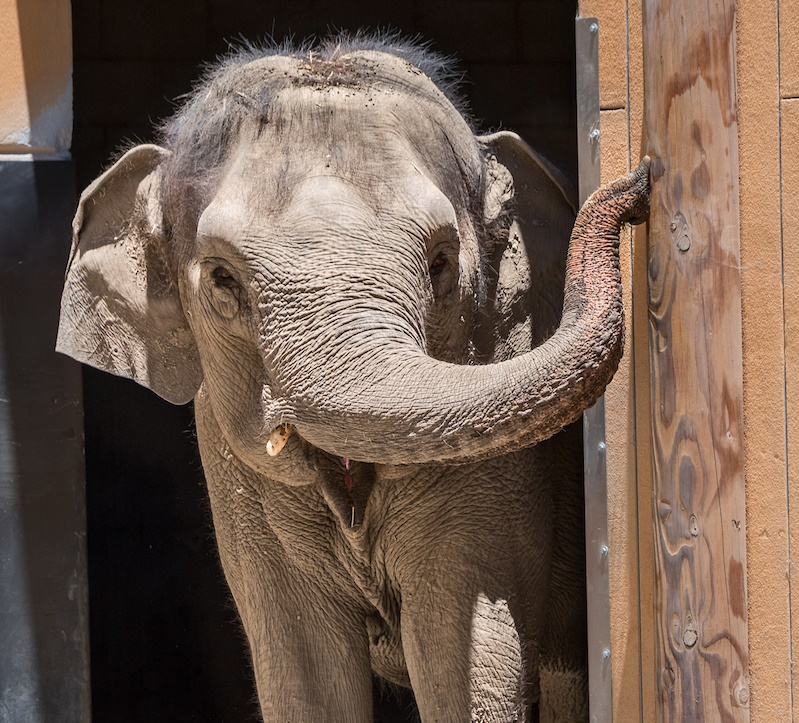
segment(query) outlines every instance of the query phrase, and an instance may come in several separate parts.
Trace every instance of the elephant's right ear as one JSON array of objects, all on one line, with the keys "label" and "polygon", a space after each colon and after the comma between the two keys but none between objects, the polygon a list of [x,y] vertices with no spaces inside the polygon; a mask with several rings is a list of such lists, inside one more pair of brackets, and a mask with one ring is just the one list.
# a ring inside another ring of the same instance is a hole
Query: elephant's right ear
[{"label": "elephant's right ear", "polygon": [[[495,249],[498,280],[494,295],[501,317],[508,319],[530,319],[531,343],[537,346],[558,327],[562,311],[565,276],[565,264],[570,235],[577,212],[577,197],[567,179],[515,133],[504,131],[478,138],[488,153],[486,193],[484,211],[488,224],[510,204],[512,221],[506,244]],[[502,329],[499,336],[500,342],[512,332]]]},{"label": "elephant's right ear", "polygon": [[73,242],[65,280],[56,350],[101,370],[135,380],[174,404],[184,404],[192,399],[202,380],[198,352],[179,297],[174,255],[165,236],[159,189],[161,174],[160,165],[169,155],[168,151],[153,145],[143,145],[132,148],[83,192],[73,224]]}]

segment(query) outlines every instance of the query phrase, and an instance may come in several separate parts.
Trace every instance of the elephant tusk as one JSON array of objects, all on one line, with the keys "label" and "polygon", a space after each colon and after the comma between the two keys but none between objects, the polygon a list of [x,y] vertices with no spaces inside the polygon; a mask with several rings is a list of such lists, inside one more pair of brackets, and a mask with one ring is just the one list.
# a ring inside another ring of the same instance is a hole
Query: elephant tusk
[{"label": "elephant tusk", "polygon": [[279,454],[285,445],[290,435],[293,428],[292,425],[280,425],[272,431],[272,432],[266,446],[266,450],[268,455],[273,457]]}]

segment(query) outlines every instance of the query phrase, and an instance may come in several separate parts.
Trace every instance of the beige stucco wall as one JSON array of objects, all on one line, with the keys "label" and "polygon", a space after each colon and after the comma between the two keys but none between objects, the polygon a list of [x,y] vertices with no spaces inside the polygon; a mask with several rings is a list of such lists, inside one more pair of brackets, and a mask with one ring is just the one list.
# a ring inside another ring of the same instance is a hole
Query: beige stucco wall
[{"label": "beige stucco wall", "polygon": [[[790,620],[792,625],[789,650],[799,650],[799,575],[791,575],[792,563],[799,565],[799,456],[799,0],[779,0],[779,61],[780,73],[778,122],[780,131],[779,144],[779,168],[780,178],[779,195],[782,262],[782,297],[784,316],[785,403],[787,473],[788,487],[788,535],[779,552],[784,554],[786,546],[790,558],[779,568],[787,570],[792,604]],[[799,664],[789,666],[782,662],[783,677],[791,671],[791,689],[782,695],[794,701],[794,713],[799,712]],[[780,621],[780,632],[788,626],[783,615]]]},{"label": "beige stucco wall", "polygon": [[53,152],[68,151],[71,142],[72,108],[71,6],[69,0],[0,0],[0,134],[0,153]]},{"label": "beige stucco wall", "polygon": [[[799,671],[792,671],[792,642],[799,651],[799,601],[799,576],[791,577],[791,564],[799,555],[799,0],[738,1],[736,9],[739,126],[741,259],[746,452],[749,643],[751,682],[751,720],[766,722],[794,719],[793,699],[799,712]],[[608,391],[609,470],[614,720],[655,720],[651,480],[649,462],[649,390],[647,336],[645,235],[637,231],[631,248],[622,248],[631,288],[626,291],[628,313],[633,311],[625,363]],[[640,157],[643,95],[641,35],[642,0],[581,0],[581,14],[599,16],[603,178],[609,179],[625,171]]]},{"label": "beige stucco wall", "polygon": [[7,143],[6,139],[17,129],[29,126],[29,118],[21,44],[19,40],[19,22],[16,10],[16,0],[0,0],[0,67],[4,68],[0,76],[0,139]]},{"label": "beige stucco wall", "polygon": [[773,0],[755,4],[738,1],[737,14],[742,312],[746,476],[747,491],[749,636],[752,721],[792,720],[791,671],[788,509],[786,495],[786,453],[782,263],[782,245],[780,215],[780,117],[778,3]]},{"label": "beige stucco wall", "polygon": [[[781,100],[782,182],[782,222],[784,278],[783,298],[785,318],[784,334],[785,340],[787,422],[787,466],[789,485],[789,509],[794,512],[789,517],[789,533],[787,545],[791,555],[787,565],[780,565],[781,570],[787,568],[789,574],[791,601],[799,601],[799,575],[790,576],[791,562],[796,562],[797,546],[799,539],[799,435],[799,98],[787,97]],[[799,613],[793,605],[791,639],[792,649],[799,651],[799,622],[796,618]],[[794,665],[791,681],[791,700],[799,702],[799,673]],[[786,665],[783,661],[782,666],[784,679]],[[785,628],[787,624],[783,617],[781,627]]]}]

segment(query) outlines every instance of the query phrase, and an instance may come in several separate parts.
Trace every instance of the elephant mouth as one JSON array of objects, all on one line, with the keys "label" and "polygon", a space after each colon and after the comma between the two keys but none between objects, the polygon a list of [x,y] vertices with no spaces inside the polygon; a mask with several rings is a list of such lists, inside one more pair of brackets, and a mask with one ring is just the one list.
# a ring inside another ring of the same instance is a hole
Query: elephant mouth
[{"label": "elephant mouth", "polygon": [[375,482],[375,472],[374,465],[370,463],[355,462],[347,458],[336,457],[329,471],[326,471],[321,480],[321,488],[329,506],[338,516],[343,526],[347,529],[355,530],[363,524],[368,500]]},{"label": "elephant mouth", "polygon": [[269,435],[266,445],[267,454],[271,457],[276,457],[281,453],[293,436],[293,444],[300,444],[307,462],[312,465],[317,474],[317,480],[321,490],[330,508],[340,519],[342,525],[347,529],[354,530],[360,527],[364,520],[367,503],[375,480],[375,470],[373,464],[354,460],[327,452],[315,447],[301,437],[292,424],[282,424],[275,427]]}]

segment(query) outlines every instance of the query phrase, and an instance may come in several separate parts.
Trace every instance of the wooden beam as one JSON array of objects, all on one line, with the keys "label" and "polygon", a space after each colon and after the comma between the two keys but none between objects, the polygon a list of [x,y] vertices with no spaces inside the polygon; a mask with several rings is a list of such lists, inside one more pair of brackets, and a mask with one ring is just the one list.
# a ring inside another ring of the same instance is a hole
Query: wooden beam
[{"label": "wooden beam", "polygon": [[749,685],[747,619],[740,256],[734,0],[644,0],[645,146],[653,161],[653,186],[648,255],[654,506],[656,653],[656,681],[660,719],[672,721],[749,721]]}]

